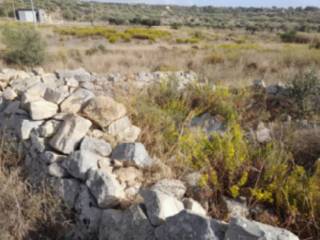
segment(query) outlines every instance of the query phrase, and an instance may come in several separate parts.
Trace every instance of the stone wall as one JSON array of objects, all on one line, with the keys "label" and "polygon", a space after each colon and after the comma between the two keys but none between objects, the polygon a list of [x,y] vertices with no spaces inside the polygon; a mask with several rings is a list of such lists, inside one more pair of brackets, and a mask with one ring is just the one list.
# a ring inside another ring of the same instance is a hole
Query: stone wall
[{"label": "stone wall", "polygon": [[[298,239],[295,235],[285,230],[248,220],[240,216],[234,217],[228,224],[208,217],[205,209],[197,201],[185,197],[187,188],[183,182],[173,179],[163,179],[148,188],[143,187],[144,179],[143,169],[152,167],[156,161],[148,152],[144,145],[137,141],[141,130],[130,122],[124,105],[115,101],[110,92],[104,91],[104,87],[116,81],[124,83],[125,79],[100,78],[81,69],[75,70],[62,70],[55,73],[45,73],[41,68],[31,72],[27,72],[5,69],[0,72],[0,127],[18,137],[22,144],[25,157],[25,166],[31,183],[35,186],[41,182],[47,183],[64,201],[75,212],[76,226],[70,233],[67,239],[131,240],[224,240],[257,239],[275,240]],[[157,73],[136,74],[136,82],[150,83],[170,76]],[[196,80],[193,74],[174,73],[181,78],[181,87],[187,82]]]}]

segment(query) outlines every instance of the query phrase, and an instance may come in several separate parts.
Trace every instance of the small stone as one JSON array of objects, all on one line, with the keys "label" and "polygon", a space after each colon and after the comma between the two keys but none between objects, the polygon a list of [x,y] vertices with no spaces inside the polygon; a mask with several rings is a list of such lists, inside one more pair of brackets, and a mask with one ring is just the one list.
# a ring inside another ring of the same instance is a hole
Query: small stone
[{"label": "small stone", "polygon": [[186,209],[195,214],[201,215],[202,216],[206,216],[207,214],[206,210],[202,207],[200,203],[190,198],[187,198],[183,200],[183,202],[185,209]]},{"label": "small stone", "polygon": [[94,95],[92,92],[85,89],[80,88],[73,93],[61,103],[61,111],[64,112],[72,113],[76,113],[80,111],[84,105],[86,105],[88,101],[94,97]]},{"label": "small stone", "polygon": [[90,169],[94,170],[98,170],[98,161],[100,160],[104,161],[103,160],[107,162],[109,160],[106,158],[102,158],[102,157],[91,152],[85,151],[76,151],[70,155],[70,157],[67,161],[63,161],[64,167],[73,177],[84,180],[87,178],[87,173]]},{"label": "small stone", "polygon": [[30,136],[32,145],[32,149],[35,149],[37,152],[42,153],[46,150],[46,144],[45,139],[38,136],[38,135],[33,132],[31,132]]},{"label": "small stone", "polygon": [[68,93],[60,90],[56,90],[49,88],[47,88],[44,95],[44,99],[48,101],[56,104],[60,104],[68,95]]},{"label": "small stone", "polygon": [[139,143],[122,143],[124,144],[120,144],[113,150],[112,155],[112,159],[117,160],[134,163],[136,165],[140,167],[147,167],[152,165],[153,161],[150,157],[143,144]]},{"label": "small stone", "polygon": [[53,136],[56,132],[58,129],[61,123],[60,121],[54,120],[49,120],[39,128],[39,133],[41,137],[43,137],[48,138]]},{"label": "small stone", "polygon": [[15,97],[16,99],[18,95],[17,94],[13,89],[9,87],[10,88],[7,88],[3,91],[2,96],[5,100],[11,101],[15,99]]},{"label": "small stone", "polygon": [[230,217],[247,217],[249,214],[249,210],[246,204],[247,203],[241,203],[243,202],[236,201],[232,199],[224,198],[224,201],[226,204],[228,211]]},{"label": "small stone", "polygon": [[50,151],[44,151],[42,155],[42,159],[48,164],[50,164],[56,162],[61,162],[67,159],[67,156],[58,154],[54,152]]},{"label": "small stone", "polygon": [[259,123],[256,133],[257,140],[259,143],[263,143],[270,142],[272,139],[271,134],[271,130],[265,127],[265,126],[262,122],[260,123]]},{"label": "small stone", "polygon": [[182,199],[183,198],[185,194],[187,189],[183,182],[173,179],[163,179],[155,183],[151,188],[151,190],[158,191],[159,191],[168,195],[170,195],[178,199]]},{"label": "small stone", "polygon": [[120,184],[113,175],[104,173],[100,171],[92,170],[90,170],[88,174],[88,178],[86,182],[86,184],[91,192],[95,198],[99,207],[102,208],[108,208],[113,207],[117,205],[124,199],[125,195],[123,189]]},{"label": "small stone", "polygon": [[56,114],[58,110],[58,106],[56,104],[49,102],[45,100],[40,100],[29,103],[29,107],[30,115],[33,120],[41,120],[50,118]]},{"label": "small stone", "polygon": [[147,211],[147,214],[149,218],[151,223],[156,226],[161,224],[165,222],[165,220],[169,217],[177,214],[184,209],[184,206],[182,202],[181,202],[177,199],[171,196],[158,191],[147,190],[143,190],[141,194],[142,194]]},{"label": "small stone", "polygon": [[19,134],[22,140],[26,140],[30,138],[31,131],[39,128],[43,122],[44,121],[33,121],[25,119],[23,121],[22,119],[20,130],[20,134]]},{"label": "small stone", "polygon": [[49,175],[53,176],[54,177],[60,178],[64,178],[69,176],[68,172],[62,167],[60,162],[55,162],[51,164],[48,167],[48,171]]},{"label": "small stone", "polygon": [[111,145],[103,140],[90,137],[85,137],[81,143],[80,149],[84,151],[88,151],[93,153],[104,157],[108,157],[111,154],[112,150]]},{"label": "small stone", "polygon": [[120,183],[126,187],[130,187],[135,186],[137,182],[141,182],[143,178],[143,174],[141,171],[134,167],[128,167],[126,168],[120,168],[114,171],[114,173],[117,177],[117,178],[120,182]]},{"label": "small stone", "polygon": [[79,83],[76,79],[72,78],[67,78],[66,77],[65,82],[68,87],[74,88],[78,88],[79,87]]},{"label": "small stone", "polygon": [[112,122],[108,128],[108,134],[109,134],[117,139],[118,142],[135,142],[139,136],[141,131],[140,128],[137,127],[132,125],[128,117],[124,117],[120,119],[113,122],[113,124]]}]

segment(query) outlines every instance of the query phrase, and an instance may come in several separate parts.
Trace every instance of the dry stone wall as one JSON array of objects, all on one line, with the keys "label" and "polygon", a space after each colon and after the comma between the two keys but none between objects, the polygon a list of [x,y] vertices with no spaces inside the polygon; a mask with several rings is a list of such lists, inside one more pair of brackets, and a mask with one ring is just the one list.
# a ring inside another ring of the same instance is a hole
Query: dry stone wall
[{"label": "dry stone wall", "polygon": [[[201,205],[193,199],[185,198],[186,188],[185,184],[179,180],[169,179],[160,180],[148,189],[143,188],[143,169],[152,166],[155,161],[142,143],[137,142],[141,129],[131,123],[124,105],[115,101],[109,92],[103,92],[103,86],[119,80],[99,78],[83,69],[58,71],[54,73],[46,73],[41,69],[37,69],[32,72],[26,72],[9,69],[3,69],[0,73],[0,125],[2,129],[12,133],[22,142],[25,159],[24,163],[31,183],[35,186],[42,182],[47,183],[64,201],[66,205],[75,211],[76,226],[66,239],[133,240],[238,240],[242,239],[291,240],[299,239],[294,235],[283,229],[276,228],[252,221],[239,216],[234,218],[229,224],[211,219]],[[162,73],[137,74],[137,82],[149,83],[170,75],[158,76]],[[181,78],[181,88],[189,81],[196,80],[193,74],[174,73]]]}]

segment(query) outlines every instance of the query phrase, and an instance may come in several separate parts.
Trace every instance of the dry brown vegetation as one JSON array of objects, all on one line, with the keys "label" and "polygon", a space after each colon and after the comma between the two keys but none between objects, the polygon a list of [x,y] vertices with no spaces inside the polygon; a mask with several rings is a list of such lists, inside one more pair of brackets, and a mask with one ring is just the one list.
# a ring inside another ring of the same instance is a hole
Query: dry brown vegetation
[{"label": "dry brown vegetation", "polygon": [[9,141],[10,137],[2,132],[1,137],[0,164],[0,183],[1,187],[0,192],[0,239],[7,240],[42,239],[62,239],[68,229],[71,225],[71,221],[67,217],[70,211],[64,208],[60,200],[52,195],[48,187],[41,187],[36,190],[29,184],[24,176],[22,156],[20,156],[18,145],[15,141]]},{"label": "dry brown vegetation", "polygon": [[[203,78],[211,82],[227,84],[246,84],[254,79],[263,79],[267,82],[287,81],[300,72],[313,67],[317,69],[320,63],[320,49],[310,48],[310,43],[283,43],[277,33],[259,32],[252,36],[243,30],[222,30],[203,28],[189,28],[185,27],[175,30],[168,27],[155,27],[151,32],[147,29],[139,32],[145,34],[149,38],[141,39],[130,38],[129,42],[118,37],[119,34],[135,31],[133,27],[119,26],[117,32],[114,27],[107,27],[73,26],[69,36],[65,31],[71,27],[56,27],[43,25],[38,28],[47,42],[49,56],[43,65],[46,70],[51,71],[61,68],[75,68],[81,66],[93,72],[103,73],[108,72],[118,72],[130,74],[141,71],[160,71],[193,70]],[[176,39],[195,39],[198,41],[186,41],[182,43]],[[157,37],[159,33],[169,33],[165,38]],[[309,38],[315,38],[316,34],[312,33]],[[109,41],[115,37],[111,34],[115,34],[116,41]],[[305,32],[302,36],[309,36]],[[107,32],[107,36],[102,35]]]}]

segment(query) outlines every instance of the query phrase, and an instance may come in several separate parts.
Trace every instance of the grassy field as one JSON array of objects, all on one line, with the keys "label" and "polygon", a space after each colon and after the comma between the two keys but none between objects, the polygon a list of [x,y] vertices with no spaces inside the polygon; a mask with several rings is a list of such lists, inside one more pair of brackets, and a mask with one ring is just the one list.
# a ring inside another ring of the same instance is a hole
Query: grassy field
[{"label": "grassy field", "polygon": [[[221,197],[226,196],[236,199],[241,196],[246,197],[250,209],[264,209],[253,216],[257,220],[289,229],[296,233],[303,239],[319,239],[320,232],[318,224],[320,220],[320,167],[317,160],[320,155],[319,134],[320,112],[319,105],[320,93],[320,50],[318,44],[320,37],[317,33],[287,32],[283,35],[277,32],[263,31],[253,32],[242,28],[230,29],[185,26],[177,28],[170,26],[149,27],[126,25],[91,25],[78,23],[73,25],[69,23],[62,25],[40,25],[35,27],[47,44],[47,57],[41,65],[48,72],[63,68],[74,68],[83,67],[92,72],[131,74],[143,71],[195,71],[203,85],[190,85],[181,93],[174,81],[150,87],[144,91],[134,92],[129,89],[125,96],[117,96],[119,100],[123,98],[136,125],[142,127],[142,135],[140,139],[151,153],[158,157],[171,167],[173,177],[180,178],[190,172],[198,171],[202,174],[199,182],[200,192],[190,195],[202,203],[206,202],[210,214],[214,217],[227,220]],[[209,138],[201,132],[196,134],[188,130],[189,120],[204,113],[209,113],[220,118],[228,126],[224,135],[214,134]],[[270,98],[265,91],[253,89],[247,86],[254,80],[263,80],[267,83],[288,83],[288,94],[283,98]],[[271,142],[264,144],[249,140],[248,133],[262,122],[269,124],[275,133]],[[24,65],[10,64],[3,57],[0,67],[31,68]],[[17,23],[1,21],[0,28],[20,28]],[[317,130],[300,127],[299,123],[304,122],[318,124]],[[0,46],[0,51],[6,52],[4,41]]]},{"label": "grassy field", "polygon": [[[313,47],[314,39],[320,39],[316,33],[303,33],[304,37],[311,40],[300,43],[285,43],[277,33],[259,32],[253,35],[244,30],[231,30],[211,29],[203,27],[196,28],[184,27],[177,30],[166,26],[149,28],[138,26],[108,26],[104,25],[94,26],[80,25],[75,26],[67,26],[41,25],[37,27],[48,44],[48,57],[43,66],[47,71],[52,71],[58,68],[72,68],[81,66],[93,72],[118,72],[130,74],[141,71],[196,71],[205,81],[227,84],[246,84],[256,79],[262,79],[268,82],[276,82],[281,81],[285,82],[297,73],[309,68],[319,69],[320,59],[320,49]],[[0,49],[4,50],[4,46],[0,44]],[[2,22],[1,26],[6,25]]]}]

